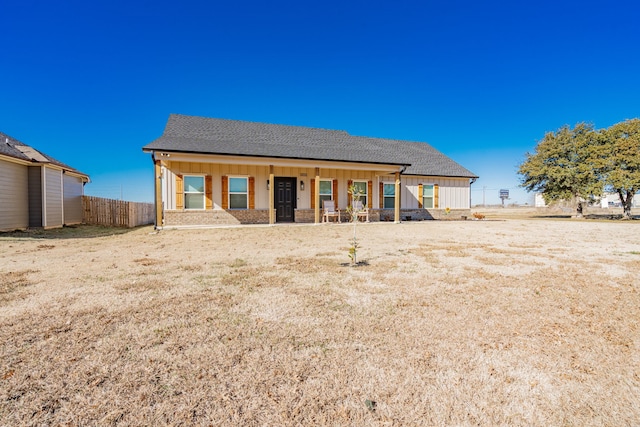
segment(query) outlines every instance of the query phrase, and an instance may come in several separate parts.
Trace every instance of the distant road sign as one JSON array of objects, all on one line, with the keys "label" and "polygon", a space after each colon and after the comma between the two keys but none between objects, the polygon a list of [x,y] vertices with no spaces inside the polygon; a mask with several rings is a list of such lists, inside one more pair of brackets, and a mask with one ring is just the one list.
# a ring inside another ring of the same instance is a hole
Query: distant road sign
[{"label": "distant road sign", "polygon": [[509,190],[507,189],[501,189],[499,190],[500,198],[509,198]]}]

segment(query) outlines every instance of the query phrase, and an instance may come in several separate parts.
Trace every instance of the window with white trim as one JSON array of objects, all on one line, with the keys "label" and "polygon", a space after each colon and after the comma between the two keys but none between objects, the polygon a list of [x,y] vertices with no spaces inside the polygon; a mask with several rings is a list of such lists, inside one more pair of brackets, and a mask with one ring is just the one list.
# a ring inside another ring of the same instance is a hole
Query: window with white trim
[{"label": "window with white trim", "polygon": [[185,209],[205,209],[205,180],[204,176],[184,176],[184,205]]},{"label": "window with white trim", "polygon": [[245,177],[229,177],[228,183],[229,185],[229,209],[248,209],[248,179]]},{"label": "window with white trim", "polygon": [[395,184],[384,183],[383,190],[383,196],[384,200],[383,207],[386,209],[390,209],[395,208]]},{"label": "window with white trim", "polygon": [[320,180],[319,185],[319,192],[320,206],[323,206],[323,200],[333,200],[333,180]]},{"label": "window with white trim", "polygon": [[352,185],[355,187],[355,193],[359,194],[360,195],[359,199],[362,204],[363,208],[368,206],[368,193],[367,195],[368,187],[368,181],[353,181]]},{"label": "window with white trim", "polygon": [[434,208],[434,185],[432,184],[423,184],[422,188],[423,190],[422,198],[423,200],[423,208],[427,209],[431,209]]}]

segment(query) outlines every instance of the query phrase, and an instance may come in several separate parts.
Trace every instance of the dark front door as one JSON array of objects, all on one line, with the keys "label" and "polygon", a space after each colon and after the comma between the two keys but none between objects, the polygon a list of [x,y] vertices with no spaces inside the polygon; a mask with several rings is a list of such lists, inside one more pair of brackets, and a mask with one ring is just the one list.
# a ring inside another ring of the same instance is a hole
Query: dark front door
[{"label": "dark front door", "polygon": [[276,222],[295,222],[294,214],[294,210],[296,206],[296,178],[277,177],[274,178],[275,184],[275,201],[274,201],[276,212]]}]

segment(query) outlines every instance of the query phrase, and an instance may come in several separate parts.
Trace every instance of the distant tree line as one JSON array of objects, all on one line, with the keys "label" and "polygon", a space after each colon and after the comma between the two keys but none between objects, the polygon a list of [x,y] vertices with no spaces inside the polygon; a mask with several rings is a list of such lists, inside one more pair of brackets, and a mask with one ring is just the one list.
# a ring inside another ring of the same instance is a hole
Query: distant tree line
[{"label": "distant tree line", "polygon": [[605,129],[595,129],[592,124],[578,123],[572,128],[566,125],[554,132],[549,132],[538,142],[534,153],[526,153],[524,162],[519,165],[518,173],[521,177],[521,186],[530,191],[541,192],[546,203],[561,200],[577,200],[577,216],[581,218],[583,211],[583,203],[597,200],[606,192],[616,192],[619,196],[624,210],[623,218],[631,219],[631,208],[634,195],[640,188],[640,119],[636,118],[623,121]]}]

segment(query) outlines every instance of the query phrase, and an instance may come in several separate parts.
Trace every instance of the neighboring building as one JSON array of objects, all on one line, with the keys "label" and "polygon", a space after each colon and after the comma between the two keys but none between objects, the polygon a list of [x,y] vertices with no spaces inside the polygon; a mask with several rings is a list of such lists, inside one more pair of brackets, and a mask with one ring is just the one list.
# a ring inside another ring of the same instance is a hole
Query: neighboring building
[{"label": "neighboring building", "polygon": [[534,196],[534,205],[536,208],[541,207],[545,207],[547,206],[542,193],[535,193]]},{"label": "neighboring building", "polygon": [[88,175],[78,171],[5,134],[0,132],[0,231],[8,231],[33,227],[52,228],[81,223],[83,215],[81,198],[84,193],[84,184],[90,181]]},{"label": "neighboring building", "polygon": [[[600,203],[602,208],[617,207],[622,207],[622,201],[618,193],[614,192],[605,192],[602,197]],[[640,191],[634,194],[632,202],[632,208],[636,208],[640,207]]]},{"label": "neighboring building", "polygon": [[[595,207],[607,208],[622,207],[622,202],[618,194],[619,193],[606,192],[597,200],[597,204],[591,205]],[[544,200],[542,193],[535,193],[535,207],[545,207],[547,206]],[[632,208],[640,207],[640,191],[634,195],[632,202]]]},{"label": "neighboring building", "polygon": [[289,222],[321,222],[322,200],[333,199],[346,218],[345,208],[351,203],[348,187],[355,185],[364,193],[362,200],[369,209],[371,221],[440,218],[446,210],[451,217],[468,215],[470,211],[470,185],[478,177],[426,143],[353,136],[343,131],[188,116],[171,114],[162,136],[144,147],[143,151],[151,154],[155,165],[156,211],[156,225],[160,227]]}]

